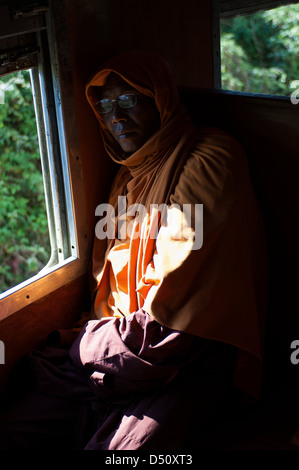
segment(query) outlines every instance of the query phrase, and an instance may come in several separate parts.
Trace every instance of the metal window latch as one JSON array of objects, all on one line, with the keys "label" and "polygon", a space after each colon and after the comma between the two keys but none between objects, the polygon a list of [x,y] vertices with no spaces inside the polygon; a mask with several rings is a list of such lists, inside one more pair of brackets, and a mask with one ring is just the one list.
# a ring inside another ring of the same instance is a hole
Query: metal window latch
[{"label": "metal window latch", "polygon": [[49,6],[47,1],[43,1],[45,2],[40,2],[30,3],[26,5],[17,5],[11,6],[11,11],[13,19],[18,19],[26,17],[30,17],[44,13],[47,11]]}]

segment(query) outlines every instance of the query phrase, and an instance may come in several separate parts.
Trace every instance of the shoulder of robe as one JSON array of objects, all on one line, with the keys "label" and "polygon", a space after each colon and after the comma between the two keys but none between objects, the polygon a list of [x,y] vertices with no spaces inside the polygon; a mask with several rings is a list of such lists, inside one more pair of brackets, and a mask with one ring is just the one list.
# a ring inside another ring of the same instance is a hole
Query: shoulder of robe
[{"label": "shoulder of robe", "polygon": [[[193,157],[193,164],[201,164],[216,169],[217,168],[223,171],[238,172],[247,167],[248,165],[246,155],[244,150],[240,143],[232,136],[217,128],[203,128],[198,131],[198,136],[190,156]],[[192,163],[192,159],[191,159],[188,164]]]},{"label": "shoulder of robe", "polygon": [[171,198],[171,203],[185,204],[190,203],[203,203],[206,210],[226,212],[242,190],[245,180],[248,181],[249,177],[247,158],[241,145],[236,139],[219,129],[213,128],[203,128],[198,131],[198,136],[196,141],[179,178],[178,183]]}]

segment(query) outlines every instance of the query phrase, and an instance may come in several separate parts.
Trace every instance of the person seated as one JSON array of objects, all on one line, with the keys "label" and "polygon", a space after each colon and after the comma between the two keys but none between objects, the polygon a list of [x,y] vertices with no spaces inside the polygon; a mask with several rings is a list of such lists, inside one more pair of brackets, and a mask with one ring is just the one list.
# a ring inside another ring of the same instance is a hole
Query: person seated
[{"label": "person seated", "polygon": [[100,217],[95,229],[92,272],[94,283],[93,310],[69,346],[47,344],[44,349],[31,352],[28,360],[33,375],[33,389],[5,415],[2,446],[9,449],[52,448],[96,450],[182,450],[190,446],[190,431],[196,429],[198,446],[204,437],[207,422],[235,387],[258,398],[261,384],[264,328],[267,292],[267,266],[265,237],[262,219],[250,178],[246,156],[240,144],[231,136],[219,129],[207,127],[196,128],[182,103],[170,69],[161,57],[146,51],[128,51],[110,59],[98,69],[86,86],[87,99],[98,121],[105,149],[119,168],[111,189],[109,201],[98,206],[97,213]]}]

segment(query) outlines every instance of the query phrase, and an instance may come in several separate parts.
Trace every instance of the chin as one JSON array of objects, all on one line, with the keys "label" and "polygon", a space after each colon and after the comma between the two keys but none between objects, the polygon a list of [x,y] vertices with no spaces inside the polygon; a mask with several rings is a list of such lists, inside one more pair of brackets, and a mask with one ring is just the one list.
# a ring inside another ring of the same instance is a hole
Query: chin
[{"label": "chin", "polygon": [[127,142],[129,143],[122,142],[124,143],[120,144],[121,148],[124,152],[128,154],[128,156],[132,154],[141,148],[142,145],[135,144],[131,143]]},{"label": "chin", "polygon": [[142,139],[139,138],[141,137],[137,135],[133,135],[133,132],[132,135],[128,135],[124,138],[117,139],[120,146],[123,152],[124,152],[129,156],[136,152],[137,151],[143,146],[147,139],[146,140]]}]

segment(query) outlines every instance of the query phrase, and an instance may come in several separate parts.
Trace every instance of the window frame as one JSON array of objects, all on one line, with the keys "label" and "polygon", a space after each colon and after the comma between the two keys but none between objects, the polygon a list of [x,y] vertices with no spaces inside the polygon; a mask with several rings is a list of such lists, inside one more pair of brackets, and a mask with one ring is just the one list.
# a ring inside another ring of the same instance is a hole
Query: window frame
[{"label": "window frame", "polygon": [[240,14],[252,14],[263,10],[267,10],[294,3],[294,0],[253,0],[255,1],[247,0],[218,0],[219,10],[221,18],[225,18],[232,17],[236,16]]},{"label": "window frame", "polygon": [[[71,57],[66,22],[64,1],[51,0],[49,6],[43,2],[33,11],[29,5],[13,11],[9,5],[0,5],[3,20],[5,24],[5,40],[8,45],[10,39],[29,32],[36,34],[38,50],[38,71],[32,71],[34,99],[38,125],[39,140],[43,173],[52,254],[47,266],[34,276],[0,294],[0,321],[86,273],[88,268],[90,248],[88,238],[84,191],[74,98],[73,85],[70,81],[72,76]],[[59,48],[56,42],[57,28],[59,28]]]}]

